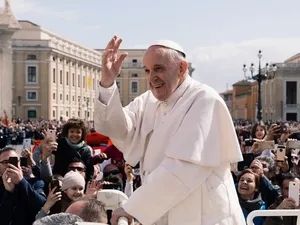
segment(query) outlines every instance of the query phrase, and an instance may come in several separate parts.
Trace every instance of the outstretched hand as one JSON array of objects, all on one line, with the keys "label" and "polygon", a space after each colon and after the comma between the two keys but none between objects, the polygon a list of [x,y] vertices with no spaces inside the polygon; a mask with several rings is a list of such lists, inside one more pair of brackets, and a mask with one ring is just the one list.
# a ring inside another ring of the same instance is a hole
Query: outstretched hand
[{"label": "outstretched hand", "polygon": [[120,73],[123,62],[126,57],[127,57],[128,53],[123,53],[119,55],[118,56],[118,52],[122,39],[118,39],[117,36],[114,36],[107,45],[104,52],[102,56],[102,71],[101,82],[101,86],[107,88],[113,85],[114,82],[119,73]]}]

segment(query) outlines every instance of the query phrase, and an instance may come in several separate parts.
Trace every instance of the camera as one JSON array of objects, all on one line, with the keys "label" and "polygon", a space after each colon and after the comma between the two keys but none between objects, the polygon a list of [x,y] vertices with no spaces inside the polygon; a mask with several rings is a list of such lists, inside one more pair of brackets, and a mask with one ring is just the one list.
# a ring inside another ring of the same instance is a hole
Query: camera
[{"label": "camera", "polygon": [[255,142],[255,140],[251,139],[245,139],[245,145],[248,146],[252,146]]}]

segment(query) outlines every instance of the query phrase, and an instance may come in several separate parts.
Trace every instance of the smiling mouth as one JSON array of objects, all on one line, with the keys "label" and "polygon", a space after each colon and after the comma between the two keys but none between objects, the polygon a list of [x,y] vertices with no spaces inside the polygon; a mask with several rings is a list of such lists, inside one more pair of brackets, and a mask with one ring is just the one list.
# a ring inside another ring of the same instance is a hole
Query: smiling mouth
[{"label": "smiling mouth", "polygon": [[157,84],[152,86],[157,89],[157,88],[161,88],[164,84],[163,82],[162,84]]}]

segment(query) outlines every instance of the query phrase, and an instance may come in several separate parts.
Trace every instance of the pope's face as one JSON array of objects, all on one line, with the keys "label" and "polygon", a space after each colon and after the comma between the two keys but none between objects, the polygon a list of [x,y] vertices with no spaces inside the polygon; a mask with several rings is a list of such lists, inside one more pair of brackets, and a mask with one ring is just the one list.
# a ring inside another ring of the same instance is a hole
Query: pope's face
[{"label": "pope's face", "polygon": [[144,56],[143,61],[147,81],[151,91],[156,98],[161,101],[167,100],[171,95],[183,81],[185,72],[184,65],[185,62],[177,62],[171,59],[165,48],[158,46],[151,46],[146,52]]}]

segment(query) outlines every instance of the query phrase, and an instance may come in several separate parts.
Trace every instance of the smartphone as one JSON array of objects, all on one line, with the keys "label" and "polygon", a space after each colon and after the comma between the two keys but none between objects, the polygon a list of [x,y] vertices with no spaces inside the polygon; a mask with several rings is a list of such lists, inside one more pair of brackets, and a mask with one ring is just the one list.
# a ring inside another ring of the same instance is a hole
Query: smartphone
[{"label": "smartphone", "polygon": [[276,151],[276,157],[277,161],[285,161],[286,151],[285,146],[279,145],[278,144]]},{"label": "smartphone", "polygon": [[20,163],[21,167],[27,167],[28,165],[28,161],[27,157],[21,157],[20,159]]},{"label": "smartphone", "polygon": [[252,146],[255,142],[255,140],[251,139],[245,139],[245,145],[248,146]]},{"label": "smartphone", "polygon": [[300,149],[300,141],[296,140],[298,141],[287,141],[287,145],[286,145],[288,149]]},{"label": "smartphone", "polygon": [[16,167],[18,167],[18,157],[9,157],[9,161],[8,159],[9,164],[11,164],[15,166]]},{"label": "smartphone", "polygon": [[47,132],[47,137],[52,139],[52,141],[56,141],[56,131],[54,130],[49,129]]},{"label": "smartphone", "polygon": [[61,188],[61,181],[59,180],[52,180],[50,184],[51,186],[51,190],[55,188],[56,186],[56,189],[54,193],[61,192],[62,191]]},{"label": "smartphone", "polygon": [[258,142],[258,149],[261,151],[268,149],[274,149],[275,147],[275,142],[273,141],[264,141],[262,142]]},{"label": "smartphone", "polygon": [[299,191],[300,185],[299,187],[299,182],[294,182],[290,181],[289,184],[289,191],[288,195],[290,199],[291,198],[295,200],[296,204],[296,206],[299,206]]},{"label": "smartphone", "polygon": [[23,142],[23,148],[26,149],[31,150],[31,139],[24,139]]}]

